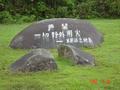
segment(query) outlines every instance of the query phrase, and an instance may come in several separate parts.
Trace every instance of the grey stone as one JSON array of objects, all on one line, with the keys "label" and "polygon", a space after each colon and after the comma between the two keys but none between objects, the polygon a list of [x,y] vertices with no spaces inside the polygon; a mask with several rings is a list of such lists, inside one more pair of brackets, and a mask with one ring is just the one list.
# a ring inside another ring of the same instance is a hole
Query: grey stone
[{"label": "grey stone", "polygon": [[70,45],[59,45],[58,48],[58,54],[60,57],[64,57],[69,59],[70,61],[71,59],[71,63],[74,65],[80,64],[83,65],[93,65],[94,67],[95,63],[95,60],[93,56],[81,50],[80,49]]},{"label": "grey stone", "polygon": [[57,69],[57,64],[56,64],[54,59],[50,52],[48,50],[44,49],[37,49],[35,50],[34,50],[24,56],[15,62],[11,65],[11,70],[15,72],[33,72],[47,70],[53,70]]},{"label": "grey stone", "polygon": [[84,20],[75,19],[65,18],[58,18],[54,19],[50,19],[44,20],[37,22],[36,22],[31,25],[27,27],[22,31],[16,35],[13,39],[10,44],[10,47],[15,48],[21,48],[25,49],[30,48],[56,48],[57,45],[61,44],[65,44],[72,45],[76,47],[95,47],[99,45],[103,41],[103,37],[101,33],[97,31],[95,27],[91,25],[88,21]]}]

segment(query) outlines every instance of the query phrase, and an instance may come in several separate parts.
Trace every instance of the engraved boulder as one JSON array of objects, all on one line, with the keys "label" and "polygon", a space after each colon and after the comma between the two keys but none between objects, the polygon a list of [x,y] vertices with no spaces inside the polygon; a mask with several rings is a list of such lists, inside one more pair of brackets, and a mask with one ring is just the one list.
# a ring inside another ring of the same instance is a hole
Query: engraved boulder
[{"label": "engraved boulder", "polygon": [[58,46],[56,45],[63,44],[72,45],[76,47],[95,47],[101,43],[102,43],[103,39],[103,37],[101,33],[96,30],[96,28],[87,21],[85,20],[74,19],[68,18],[56,18],[52,19],[48,19],[37,22],[34,23],[27,27],[22,31],[15,36],[12,40],[10,44],[10,47],[15,48],[20,48],[24,49],[33,48],[55,48]]}]

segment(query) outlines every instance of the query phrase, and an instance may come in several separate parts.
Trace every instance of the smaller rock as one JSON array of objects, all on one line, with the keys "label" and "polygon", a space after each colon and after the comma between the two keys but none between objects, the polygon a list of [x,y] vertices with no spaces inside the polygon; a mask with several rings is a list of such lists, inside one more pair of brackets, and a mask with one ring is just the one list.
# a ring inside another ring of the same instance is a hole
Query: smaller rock
[{"label": "smaller rock", "polygon": [[57,66],[53,57],[49,51],[45,49],[36,49],[32,51],[21,58],[15,62],[11,65],[11,70],[16,72],[20,71],[21,72],[32,72],[39,71],[48,70],[52,70],[57,69]]},{"label": "smaller rock", "polygon": [[86,64],[95,65],[94,61],[94,57],[91,55],[83,51],[78,48],[75,47],[71,45],[59,45],[58,48],[58,54],[60,57],[64,57],[70,59],[73,65],[79,64],[86,65]]}]

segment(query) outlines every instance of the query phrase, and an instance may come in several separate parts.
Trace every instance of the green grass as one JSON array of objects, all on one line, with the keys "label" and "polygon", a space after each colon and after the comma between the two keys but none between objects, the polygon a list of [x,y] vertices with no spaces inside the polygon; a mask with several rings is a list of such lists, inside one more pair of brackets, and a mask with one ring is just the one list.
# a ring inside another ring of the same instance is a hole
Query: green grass
[{"label": "green grass", "polygon": [[[104,41],[101,46],[93,49],[82,48],[86,51],[89,52],[95,56],[97,66],[94,67],[90,66],[71,66],[71,64],[64,59],[57,56],[57,51],[55,50],[51,50],[51,51],[55,57],[56,61],[58,65],[58,70],[56,71],[51,72],[47,71],[46,72],[26,73],[14,73],[10,72],[9,68],[11,64],[30,50],[13,49],[9,47],[9,44],[12,38],[19,32],[24,28],[30,24],[13,24],[5,25],[1,24],[0,27],[0,90],[120,90],[120,21],[119,19],[113,20],[106,20],[102,19],[104,20],[90,20],[90,21],[98,30],[104,34]],[[90,83],[90,80],[97,80],[99,84],[94,84]],[[110,80],[111,82],[110,84],[102,83],[102,80]]]}]

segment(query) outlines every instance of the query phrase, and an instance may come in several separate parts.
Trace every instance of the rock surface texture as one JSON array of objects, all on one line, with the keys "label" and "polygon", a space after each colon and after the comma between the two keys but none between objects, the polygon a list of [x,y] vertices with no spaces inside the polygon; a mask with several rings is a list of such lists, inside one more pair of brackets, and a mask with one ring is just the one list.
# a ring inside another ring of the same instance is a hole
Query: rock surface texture
[{"label": "rock surface texture", "polygon": [[23,72],[33,72],[47,70],[52,70],[57,69],[57,66],[53,57],[49,51],[45,49],[38,49],[34,50],[24,56],[15,62],[11,65],[11,70],[16,72],[20,72],[18,71]]},{"label": "rock surface texture", "polygon": [[85,20],[74,19],[68,18],[53,18],[55,19],[50,19],[44,20],[34,23],[31,25],[27,27],[22,31],[16,35],[13,39],[10,44],[10,47],[15,48],[21,48],[25,49],[30,48],[56,48],[57,45],[61,44],[65,44],[72,45],[76,47],[95,47],[100,44],[102,43],[103,39],[103,35],[99,32],[96,29],[96,28],[87,21]]},{"label": "rock surface texture", "polygon": [[72,64],[75,65],[79,64],[86,65],[95,65],[94,58],[93,56],[81,50],[80,49],[70,45],[59,45],[58,48],[58,54],[60,57],[64,57],[69,59],[70,61],[71,59]]}]

